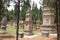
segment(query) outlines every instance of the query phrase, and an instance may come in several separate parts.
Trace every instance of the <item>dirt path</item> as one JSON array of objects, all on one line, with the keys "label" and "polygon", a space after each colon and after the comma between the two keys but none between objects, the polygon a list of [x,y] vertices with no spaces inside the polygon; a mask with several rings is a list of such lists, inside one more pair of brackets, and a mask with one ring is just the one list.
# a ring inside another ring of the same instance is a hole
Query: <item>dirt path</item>
[{"label": "dirt path", "polygon": [[[25,37],[23,38],[19,38],[19,40],[54,40],[56,39],[53,39],[52,35],[51,37],[44,37],[40,35],[38,35],[38,36],[30,38]],[[1,35],[0,36],[0,40],[16,40],[16,37],[11,35],[9,35],[11,37],[8,37],[9,36],[7,35]],[[1,36],[7,36],[7,37],[3,38],[1,38]]]}]

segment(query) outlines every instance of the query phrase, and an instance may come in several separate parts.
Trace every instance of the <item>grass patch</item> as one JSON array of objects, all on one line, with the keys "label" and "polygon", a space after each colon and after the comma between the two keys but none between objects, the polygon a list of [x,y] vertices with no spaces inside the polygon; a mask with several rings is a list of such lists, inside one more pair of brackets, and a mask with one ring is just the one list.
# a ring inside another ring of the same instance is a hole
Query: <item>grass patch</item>
[{"label": "grass patch", "polygon": [[40,33],[40,30],[35,30],[31,32],[33,33],[33,35]]},{"label": "grass patch", "polygon": [[[16,34],[16,25],[12,25],[11,27],[10,23],[8,26],[7,24],[7,34]],[[33,32],[32,30],[33,35],[40,33],[40,30],[34,30]],[[24,32],[24,31],[23,27],[19,26],[19,32]]]}]

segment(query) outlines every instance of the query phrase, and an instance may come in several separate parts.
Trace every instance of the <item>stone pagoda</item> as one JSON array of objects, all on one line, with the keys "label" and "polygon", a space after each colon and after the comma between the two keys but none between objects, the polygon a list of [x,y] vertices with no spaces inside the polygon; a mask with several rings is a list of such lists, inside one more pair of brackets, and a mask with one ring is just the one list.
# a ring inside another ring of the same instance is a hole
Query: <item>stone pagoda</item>
[{"label": "stone pagoda", "polygon": [[49,8],[47,4],[48,4],[48,0],[44,0],[43,3],[43,16],[42,14],[43,18],[43,23],[41,28],[42,34],[49,33],[55,33],[56,29],[55,30],[54,19],[54,14],[52,10],[52,9]]},{"label": "stone pagoda", "polygon": [[32,18],[31,9],[29,8],[26,12],[25,20],[24,29],[24,34],[28,36],[32,35]]}]

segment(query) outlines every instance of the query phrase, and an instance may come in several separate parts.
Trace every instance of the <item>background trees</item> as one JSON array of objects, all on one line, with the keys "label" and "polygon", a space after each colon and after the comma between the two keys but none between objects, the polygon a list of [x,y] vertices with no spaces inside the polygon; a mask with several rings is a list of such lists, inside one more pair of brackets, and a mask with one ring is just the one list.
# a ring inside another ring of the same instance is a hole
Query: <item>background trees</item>
[{"label": "background trees", "polygon": [[25,14],[28,8],[31,7],[30,4],[29,0],[25,0],[27,1],[24,0],[23,4],[24,3],[22,7],[22,10],[20,12],[20,18],[21,20],[25,20]]},{"label": "background trees", "polygon": [[32,19],[34,24],[35,22],[35,25],[38,20],[41,21],[42,21],[42,9],[41,8],[39,9],[37,8],[37,4],[33,5],[35,4],[33,2],[32,13]]},{"label": "background trees", "polygon": [[[25,14],[27,10],[29,7],[33,9],[31,10],[32,12],[32,16],[33,22],[37,23],[36,22],[37,20],[41,20],[42,18],[42,9],[41,8],[39,9],[38,10],[37,5],[36,3],[34,7],[34,4],[32,5],[33,7],[31,7],[30,2],[30,0],[25,0],[27,1],[24,0],[22,5],[24,5],[20,7],[22,8],[20,11],[20,20],[25,20]],[[1,0],[0,3],[1,7],[0,5],[0,16],[4,14],[6,14],[9,21],[10,20],[15,20],[17,16],[16,16],[18,11],[17,8],[17,3],[15,3],[14,8],[15,9],[10,11],[6,8],[10,6],[10,1],[12,0]]]},{"label": "background trees", "polygon": [[1,22],[1,18],[4,13],[4,5],[3,0],[0,0],[0,20]]},{"label": "background trees", "polygon": [[4,4],[3,0],[0,0],[0,26],[1,28],[1,23],[2,15],[4,15],[4,11],[5,13],[4,9],[5,11]]}]

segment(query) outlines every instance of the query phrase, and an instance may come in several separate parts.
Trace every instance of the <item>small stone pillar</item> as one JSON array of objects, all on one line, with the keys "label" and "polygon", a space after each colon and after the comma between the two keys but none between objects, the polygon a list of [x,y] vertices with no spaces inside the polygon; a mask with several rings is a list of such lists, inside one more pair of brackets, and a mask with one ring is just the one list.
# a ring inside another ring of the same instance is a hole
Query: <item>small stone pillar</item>
[{"label": "small stone pillar", "polygon": [[28,35],[26,36],[32,35],[32,18],[31,9],[28,9],[26,12],[25,20],[24,27],[24,35]]}]

